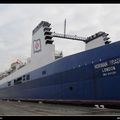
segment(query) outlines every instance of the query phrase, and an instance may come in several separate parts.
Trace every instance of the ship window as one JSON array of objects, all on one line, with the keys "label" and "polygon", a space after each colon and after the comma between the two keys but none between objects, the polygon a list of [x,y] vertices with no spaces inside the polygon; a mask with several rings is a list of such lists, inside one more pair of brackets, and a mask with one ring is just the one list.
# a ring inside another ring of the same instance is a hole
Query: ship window
[{"label": "ship window", "polygon": [[26,80],[30,80],[30,75],[28,75],[30,74],[26,75]]},{"label": "ship window", "polygon": [[25,75],[23,75],[23,81],[25,81]]},{"label": "ship window", "polygon": [[9,87],[11,85],[11,81],[9,81],[8,84]]},{"label": "ship window", "polygon": [[42,70],[42,75],[45,75],[46,73],[45,69],[43,72]]},{"label": "ship window", "polygon": [[16,85],[22,83],[22,77],[17,78],[15,81],[14,79],[14,84]]}]

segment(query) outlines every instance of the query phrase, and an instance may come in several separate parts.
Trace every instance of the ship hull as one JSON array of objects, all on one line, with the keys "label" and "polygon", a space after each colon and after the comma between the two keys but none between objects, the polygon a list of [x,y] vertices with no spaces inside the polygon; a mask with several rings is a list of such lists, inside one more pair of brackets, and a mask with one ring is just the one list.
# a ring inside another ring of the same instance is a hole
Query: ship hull
[{"label": "ship hull", "polygon": [[20,84],[3,88],[0,89],[0,99],[32,100],[40,100],[45,102],[49,102],[50,101],[54,103],[56,102],[83,104],[120,104],[120,92],[119,94],[120,88],[120,52],[119,54],[120,48],[120,42],[115,43],[90,50],[69,56],[58,60],[52,63],[41,68],[39,68],[29,73],[30,75],[30,80]]}]

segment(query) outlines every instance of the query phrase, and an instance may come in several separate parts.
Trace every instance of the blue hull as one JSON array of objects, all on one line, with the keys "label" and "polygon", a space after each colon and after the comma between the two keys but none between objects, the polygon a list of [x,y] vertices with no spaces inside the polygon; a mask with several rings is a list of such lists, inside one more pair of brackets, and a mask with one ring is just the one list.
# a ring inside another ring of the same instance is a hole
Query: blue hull
[{"label": "blue hull", "polygon": [[[83,100],[92,101],[104,101],[108,100],[113,101],[119,101],[120,99],[120,65],[119,63],[114,61],[114,63],[110,64],[109,62],[112,60],[118,60],[120,57],[120,42],[117,42],[97,48],[87,51],[75,54],[58,60],[50,64],[38,69],[31,72],[30,75],[30,80],[24,83],[20,83],[20,84],[0,89],[0,99],[30,99],[39,100],[37,99],[44,100],[62,100],[79,101]],[[107,71],[105,71],[105,67],[95,68],[95,65],[101,63],[108,61],[108,66],[106,67],[115,67],[115,69],[111,70],[107,69]],[[42,72],[45,71],[44,75]]]}]

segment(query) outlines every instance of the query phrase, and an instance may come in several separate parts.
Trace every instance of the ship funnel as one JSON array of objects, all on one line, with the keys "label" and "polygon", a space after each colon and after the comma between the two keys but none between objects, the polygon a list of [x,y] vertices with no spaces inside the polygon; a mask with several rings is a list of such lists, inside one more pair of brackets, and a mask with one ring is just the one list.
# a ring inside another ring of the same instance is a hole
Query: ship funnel
[{"label": "ship funnel", "polygon": [[44,47],[47,47],[44,45],[48,44],[52,44],[53,43],[52,36],[51,34],[53,33],[49,30],[51,30],[50,26],[51,24],[45,21],[42,21],[41,23],[37,25],[37,27],[33,30],[32,34],[33,40],[33,44],[32,48],[33,46],[32,52],[35,52],[33,53],[37,52],[42,51],[42,48],[44,51]]},{"label": "ship funnel", "polygon": [[55,47],[53,43],[52,45],[53,41],[52,38],[52,34],[50,26],[51,25],[50,23],[45,21],[41,21],[40,24],[38,24],[32,32],[32,44],[31,48],[32,46],[31,53],[31,62],[34,62],[31,64],[35,65],[32,67],[37,66],[44,65],[50,63],[51,61],[52,63],[55,58],[54,54],[55,52]]}]

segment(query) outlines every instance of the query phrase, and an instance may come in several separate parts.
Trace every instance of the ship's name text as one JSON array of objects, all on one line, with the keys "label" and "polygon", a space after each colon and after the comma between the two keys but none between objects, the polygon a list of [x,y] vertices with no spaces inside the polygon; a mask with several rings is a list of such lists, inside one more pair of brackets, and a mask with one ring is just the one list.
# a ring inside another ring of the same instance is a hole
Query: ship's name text
[{"label": "ship's name text", "polygon": [[114,59],[100,63],[99,63],[95,65],[94,66],[95,70],[96,69],[107,67],[110,65],[113,65],[120,64],[120,58],[115,58],[117,59]]},{"label": "ship's name text", "polygon": [[108,66],[108,63],[106,62],[101,63],[97,64],[93,67],[96,69],[106,67]]},{"label": "ship's name text", "polygon": [[110,66],[112,67],[103,68],[102,71],[103,72],[108,72],[116,70],[115,66]]},{"label": "ship's name text", "polygon": [[100,63],[99,63],[95,65],[94,66],[95,69],[97,69],[101,68],[102,75],[104,76],[113,75],[117,73],[116,68],[116,66],[114,65],[120,64],[120,58],[115,58],[117,59],[111,59],[111,60]]}]

